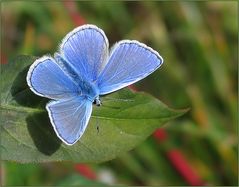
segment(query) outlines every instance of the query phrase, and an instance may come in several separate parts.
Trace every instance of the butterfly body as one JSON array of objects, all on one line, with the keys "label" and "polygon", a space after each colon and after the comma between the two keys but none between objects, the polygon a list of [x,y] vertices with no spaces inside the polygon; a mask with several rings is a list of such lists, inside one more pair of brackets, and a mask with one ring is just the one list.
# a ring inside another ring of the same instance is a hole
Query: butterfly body
[{"label": "butterfly body", "polygon": [[57,53],[55,53],[54,58],[49,56],[44,56],[36,60],[31,66],[27,75],[27,82],[31,90],[37,95],[51,99],[51,100],[46,106],[51,123],[58,137],[67,145],[72,145],[78,141],[84,133],[89,122],[92,111],[92,105],[101,106],[100,96],[114,92],[138,81],[146,77],[157,69],[162,65],[163,61],[162,57],[155,51],[146,45],[134,40],[123,40],[115,44],[109,52],[108,49],[109,45],[108,40],[103,31],[94,25],[85,25],[76,28],[65,36],[61,44]]},{"label": "butterfly body", "polygon": [[95,84],[87,81],[81,81],[80,84],[79,88],[81,91],[79,95],[81,96],[85,96],[85,98],[92,102],[94,102],[98,97],[99,99],[99,90]]},{"label": "butterfly body", "polygon": [[94,82],[89,80],[90,81],[84,80],[86,79],[83,75],[79,75],[76,69],[59,54],[57,52],[55,55],[55,59],[57,60],[58,64],[60,64],[65,73],[76,85],[76,87],[78,87],[76,95],[83,96],[87,99],[93,103],[96,99],[97,101],[97,105],[99,102],[99,92],[98,85],[97,87],[95,80]]}]

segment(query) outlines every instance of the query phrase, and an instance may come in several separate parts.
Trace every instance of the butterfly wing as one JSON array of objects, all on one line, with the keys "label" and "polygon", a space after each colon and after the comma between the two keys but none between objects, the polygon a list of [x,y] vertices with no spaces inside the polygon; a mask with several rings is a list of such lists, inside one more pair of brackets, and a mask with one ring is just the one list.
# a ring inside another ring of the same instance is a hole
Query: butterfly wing
[{"label": "butterfly wing", "polygon": [[86,128],[90,118],[92,111],[92,103],[88,100],[83,97],[74,97],[66,100],[54,101],[53,101],[47,104],[46,108],[48,112],[50,119],[51,122],[57,135],[62,141],[68,145],[73,145],[83,134]]},{"label": "butterfly wing", "polygon": [[71,79],[66,75],[52,57],[44,56],[35,61],[31,66],[28,72],[27,77],[27,82],[31,90],[36,94],[45,97],[53,99],[59,99],[71,97],[77,94],[77,87]]},{"label": "butterfly wing", "polygon": [[60,46],[60,56],[65,60],[61,60],[61,64],[64,68],[69,69],[74,69],[82,79],[89,81],[95,81],[101,71],[105,65],[106,59],[108,55],[108,40],[105,35],[103,31],[97,27],[93,25],[85,25],[76,28],[68,34],[63,40]]},{"label": "butterfly wing", "polygon": [[143,44],[136,41],[123,40],[115,45],[112,50],[107,64],[99,76],[97,83],[100,90],[101,95],[110,93],[120,89],[136,82],[144,78],[160,67],[163,62],[162,57],[155,51],[151,48]]}]

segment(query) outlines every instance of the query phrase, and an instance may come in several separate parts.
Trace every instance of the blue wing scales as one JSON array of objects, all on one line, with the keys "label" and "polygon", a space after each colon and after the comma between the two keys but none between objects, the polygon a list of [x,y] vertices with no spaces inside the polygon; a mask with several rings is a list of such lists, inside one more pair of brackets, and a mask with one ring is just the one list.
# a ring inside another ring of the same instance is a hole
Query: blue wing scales
[{"label": "blue wing scales", "polygon": [[161,66],[163,60],[161,56],[155,51],[151,48],[143,44],[136,41],[124,40],[114,45],[110,55],[109,60],[105,67],[99,76],[97,82],[101,95],[107,94],[113,92],[136,82],[144,78]]},{"label": "blue wing scales", "polygon": [[93,25],[85,25],[77,28],[70,32],[63,40],[60,46],[60,56],[65,59],[61,63],[61,65],[67,67],[71,66],[70,70],[71,69],[75,69],[75,72],[78,72],[78,75],[83,79],[91,82],[96,80],[99,74],[105,65],[108,54],[108,40],[103,31],[97,27]]},{"label": "blue wing scales", "polygon": [[92,103],[84,97],[80,96],[81,97],[75,97],[67,99],[68,100],[53,101],[47,104],[46,108],[48,112],[51,122],[57,135],[62,141],[68,145],[72,145],[80,139],[80,138],[83,134],[86,128],[90,118],[92,111]]},{"label": "blue wing scales", "polygon": [[79,91],[77,87],[74,83],[69,76],[66,75],[52,57],[44,56],[35,61],[31,66],[28,72],[27,77],[27,82],[31,90],[38,95],[52,99],[59,99],[71,97],[77,94]]}]

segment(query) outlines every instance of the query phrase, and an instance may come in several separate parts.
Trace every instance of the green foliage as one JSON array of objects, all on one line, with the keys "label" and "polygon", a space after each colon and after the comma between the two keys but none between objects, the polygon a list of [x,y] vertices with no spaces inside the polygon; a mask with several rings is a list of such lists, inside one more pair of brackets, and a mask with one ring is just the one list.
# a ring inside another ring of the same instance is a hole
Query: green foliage
[{"label": "green foliage", "polygon": [[75,185],[80,186],[99,186],[97,187],[104,186],[108,186],[106,185],[96,181],[94,181],[87,179],[86,178],[76,174],[74,174],[69,176],[68,176],[63,179],[57,183],[57,186],[77,186]]},{"label": "green foliage", "polygon": [[[78,143],[72,146],[64,145],[57,137],[53,129],[44,106],[48,100],[38,96],[31,92],[26,82],[26,75],[30,65],[34,62],[35,58],[30,56],[20,56],[13,61],[2,67],[2,79],[1,118],[1,143],[2,159],[23,162],[71,161],[80,162],[100,162],[112,159],[121,154],[133,148],[148,137],[153,131],[164,123],[184,113],[186,111],[177,111],[169,108],[158,100],[144,93],[135,93],[125,89],[106,96],[102,98],[103,102],[103,107],[94,107],[90,122],[86,131]],[[99,131],[96,129],[99,125]]]}]

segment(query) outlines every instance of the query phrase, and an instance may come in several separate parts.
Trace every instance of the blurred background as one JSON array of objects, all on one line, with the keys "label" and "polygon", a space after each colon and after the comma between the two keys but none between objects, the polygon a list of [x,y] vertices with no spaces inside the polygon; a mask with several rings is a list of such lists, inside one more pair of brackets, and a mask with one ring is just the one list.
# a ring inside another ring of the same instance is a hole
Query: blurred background
[{"label": "blurred background", "polygon": [[165,62],[161,68],[145,79],[134,85],[133,89],[148,92],[173,108],[188,108],[192,109],[184,116],[172,121],[156,131],[153,135],[133,150],[113,160],[99,164],[84,164],[68,162],[33,164],[22,164],[10,162],[1,162],[1,184],[6,185],[62,185],[113,184],[138,185],[238,185],[238,110],[237,106],[238,72],[238,1],[182,2],[145,2],[112,2],[58,1],[52,2],[6,1],[1,3],[1,63],[6,63],[19,54],[27,54],[37,56],[45,54],[53,54],[57,49],[62,38],[75,27],[85,23],[95,24],[104,30],[111,45],[122,39],[136,39],[150,46],[161,54]]}]

